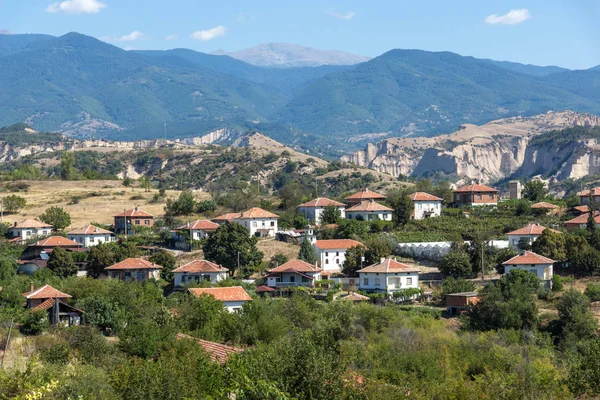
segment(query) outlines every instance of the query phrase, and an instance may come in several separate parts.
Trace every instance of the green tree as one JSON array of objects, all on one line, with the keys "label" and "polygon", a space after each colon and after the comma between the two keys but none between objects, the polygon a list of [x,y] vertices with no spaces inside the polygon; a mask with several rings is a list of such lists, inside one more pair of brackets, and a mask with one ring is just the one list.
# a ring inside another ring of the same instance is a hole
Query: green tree
[{"label": "green tree", "polygon": [[180,194],[177,200],[170,204],[172,208],[172,213],[175,215],[189,215],[194,213],[197,206],[193,193],[189,190],[183,190]]},{"label": "green tree", "polygon": [[545,182],[538,179],[534,179],[529,181],[524,185],[522,193],[523,198],[531,201],[536,202],[543,200],[547,195],[547,190]]},{"label": "green tree", "polygon": [[66,250],[61,247],[55,247],[51,254],[48,261],[47,268],[51,270],[57,276],[63,278],[76,275],[77,273],[77,267],[74,262],[72,256]]},{"label": "green tree", "polygon": [[303,239],[301,244],[299,253],[298,258],[307,262],[307,263],[314,264],[316,261],[316,255],[315,250],[310,240],[306,234]]},{"label": "green tree", "polygon": [[472,275],[473,270],[470,257],[468,253],[462,249],[453,249],[441,259],[438,268],[446,276],[450,276],[456,278],[468,277]]},{"label": "green tree", "polygon": [[52,225],[53,229],[57,231],[61,231],[67,227],[71,224],[71,219],[70,214],[60,207],[53,206],[46,209],[44,213],[39,217],[40,220],[48,224]]},{"label": "green tree", "polygon": [[453,191],[451,186],[449,182],[445,181],[440,181],[434,186],[432,194],[443,199],[443,204],[451,204],[453,201]]},{"label": "green tree", "polygon": [[338,207],[337,207],[333,205],[330,205],[325,207],[321,216],[321,220],[320,223],[323,224],[336,224],[340,221],[341,217],[341,212]]},{"label": "green tree", "polygon": [[261,262],[264,254],[256,248],[258,240],[255,236],[251,237],[248,229],[242,225],[237,223],[228,223],[220,226],[213,234],[209,236],[204,245],[203,249],[206,259],[221,265],[229,269],[231,275],[233,276],[238,267],[238,260],[241,267],[257,267]]},{"label": "green tree", "polygon": [[105,243],[101,243],[90,248],[87,263],[87,276],[94,278],[100,277],[103,273],[105,268],[115,263],[115,255],[111,246]]},{"label": "green tree", "polygon": [[150,177],[146,176],[143,176],[138,179],[141,187],[143,188],[145,192],[149,192],[151,190],[152,186],[151,180]]},{"label": "green tree", "polygon": [[369,226],[367,222],[347,219],[340,220],[340,222],[336,232],[336,237],[342,239],[356,239],[360,240],[362,237],[366,237],[369,233]]},{"label": "green tree", "polygon": [[74,165],[75,161],[75,154],[72,152],[64,152],[61,157],[60,166],[60,172],[62,180],[73,180],[75,173]]},{"label": "green tree", "polygon": [[122,182],[122,185],[126,187],[130,187],[133,182],[133,180],[129,177],[125,177]]},{"label": "green tree", "polygon": [[269,262],[268,268],[271,269],[284,264],[289,261],[288,257],[281,253],[278,253],[271,257],[271,258]]},{"label": "green tree", "polygon": [[549,229],[545,229],[542,233],[533,243],[531,247],[532,251],[543,256],[559,262],[563,262],[567,259],[566,246],[566,241],[565,236],[561,233],[553,231]]},{"label": "green tree", "polygon": [[552,327],[553,333],[556,339],[561,342],[585,340],[594,336],[598,327],[598,324],[590,308],[590,301],[587,296],[575,290],[568,290],[563,293],[558,302],[557,306],[559,318],[554,323]]},{"label": "green tree", "polygon": [[358,271],[364,266],[363,260],[366,256],[367,251],[364,247],[360,246],[356,246],[354,247],[350,247],[346,252],[345,259],[341,269],[344,274],[351,277],[355,277],[358,276]]},{"label": "green tree", "polygon": [[396,225],[404,225],[411,220],[410,218],[414,210],[414,206],[413,202],[410,198],[407,190],[398,190],[388,193],[388,202],[390,205],[390,207],[394,209],[394,221]]},{"label": "green tree", "polygon": [[162,279],[168,282],[173,281],[173,275],[172,271],[176,268],[177,259],[168,251],[166,250],[162,250],[155,253],[149,258],[149,261],[155,264],[159,265],[163,267],[160,273]]},{"label": "green tree", "polygon": [[26,200],[22,197],[14,194],[6,196],[3,200],[3,204],[4,210],[6,213],[16,213],[26,206]]},{"label": "green tree", "polygon": [[376,236],[366,241],[365,243],[368,249],[366,252],[366,264],[369,265],[374,264],[380,262],[381,258],[385,258],[389,257],[392,253],[392,243],[389,237],[383,236]]},{"label": "green tree", "polygon": [[442,290],[442,294],[445,295],[454,293],[469,292],[475,291],[475,284],[472,282],[464,279],[458,278],[454,278],[449,276],[443,279],[441,286]]}]

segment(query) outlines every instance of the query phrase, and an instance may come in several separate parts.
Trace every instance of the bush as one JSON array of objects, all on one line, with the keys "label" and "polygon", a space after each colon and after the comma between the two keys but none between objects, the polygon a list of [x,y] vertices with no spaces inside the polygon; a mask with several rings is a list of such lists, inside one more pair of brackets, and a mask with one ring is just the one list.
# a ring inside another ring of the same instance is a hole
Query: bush
[{"label": "bush", "polygon": [[140,194],[132,196],[131,195],[130,200],[143,200],[146,198],[142,195],[138,195]]},{"label": "bush", "polygon": [[47,313],[44,309],[32,312],[27,312],[24,317],[22,329],[25,334],[33,335],[37,335],[43,332],[49,325],[47,317]]},{"label": "bush", "polygon": [[550,289],[546,288],[540,288],[537,293],[537,297],[539,300],[543,300],[548,301],[553,299],[554,295],[554,294]]},{"label": "bush", "polygon": [[554,274],[552,278],[552,290],[556,292],[562,291],[563,289],[563,281],[562,276]]},{"label": "bush", "polygon": [[63,365],[68,363],[69,359],[70,349],[67,343],[58,343],[51,346],[40,351],[40,359],[46,363],[59,364]]},{"label": "bush", "polygon": [[600,283],[593,282],[589,282],[591,283],[588,283],[584,293],[589,299],[591,301],[600,301]]}]

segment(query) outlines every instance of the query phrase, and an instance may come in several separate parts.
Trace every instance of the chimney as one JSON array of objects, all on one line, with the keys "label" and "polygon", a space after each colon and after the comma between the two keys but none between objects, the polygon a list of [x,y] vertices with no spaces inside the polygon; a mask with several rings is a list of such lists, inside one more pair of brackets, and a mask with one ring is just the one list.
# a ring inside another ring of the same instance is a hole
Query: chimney
[{"label": "chimney", "polygon": [[30,281],[30,292],[33,292],[34,290],[34,285],[33,281]]},{"label": "chimney", "polygon": [[386,259],[385,257],[381,257],[380,259],[380,263],[384,263]]},{"label": "chimney", "polygon": [[137,206],[133,209],[136,211],[138,211],[138,207]]}]

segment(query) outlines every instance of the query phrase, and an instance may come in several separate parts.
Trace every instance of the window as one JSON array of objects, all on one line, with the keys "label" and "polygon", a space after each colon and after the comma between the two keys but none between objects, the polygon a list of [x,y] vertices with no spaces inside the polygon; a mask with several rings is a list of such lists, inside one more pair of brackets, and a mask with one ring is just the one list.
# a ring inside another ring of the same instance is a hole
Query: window
[{"label": "window", "polygon": [[252,222],[252,227],[257,227],[257,222],[255,221]]},{"label": "window", "polygon": [[406,281],[407,285],[412,285],[412,277],[407,277]]},{"label": "window", "polygon": [[325,259],[325,264],[329,264],[329,260],[327,259]]},{"label": "window", "polygon": [[145,276],[146,275],[142,272],[137,272],[136,275],[136,280],[140,281],[144,280]]},{"label": "window", "polygon": [[339,265],[340,264],[339,259],[336,259],[336,264]]},{"label": "window", "polygon": [[302,277],[302,281],[303,283],[307,283],[309,282],[309,278],[304,276]]},{"label": "window", "polygon": [[380,278],[376,277],[375,280],[375,285],[378,286],[380,285]]},{"label": "window", "polygon": [[422,209],[422,203],[417,203],[417,209],[420,210]]},{"label": "window", "polygon": [[489,194],[489,199],[492,200],[494,199],[494,194]]},{"label": "window", "polygon": [[150,220],[146,219],[144,222],[145,225],[150,225]]},{"label": "window", "polygon": [[95,241],[95,239],[92,235],[89,239],[90,244],[91,243],[94,243]]},{"label": "window", "polygon": [[31,236],[31,231],[26,231],[26,236]]},{"label": "window", "polygon": [[482,194],[477,194],[477,199],[480,200],[482,199]]},{"label": "window", "polygon": [[289,281],[290,283],[294,283],[295,281],[295,276],[291,275],[293,276],[290,276]]},{"label": "window", "polygon": [[336,256],[339,256],[339,252],[336,252]]},{"label": "window", "polygon": [[265,227],[265,221],[262,221],[262,227]]},{"label": "window", "polygon": [[328,252],[325,252],[325,256],[328,256]]},{"label": "window", "polygon": [[135,225],[140,225],[140,220],[136,219],[135,221]]},{"label": "window", "polygon": [[367,286],[369,285],[369,281],[367,277],[366,276],[363,280],[364,285]]},{"label": "window", "polygon": [[275,222],[273,221],[271,221],[270,224],[271,227],[274,227],[275,226]]}]

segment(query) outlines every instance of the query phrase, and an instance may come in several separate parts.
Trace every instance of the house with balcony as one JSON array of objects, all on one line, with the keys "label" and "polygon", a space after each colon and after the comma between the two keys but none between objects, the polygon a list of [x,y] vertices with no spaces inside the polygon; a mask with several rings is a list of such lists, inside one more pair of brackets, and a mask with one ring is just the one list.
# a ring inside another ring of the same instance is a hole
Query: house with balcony
[{"label": "house with balcony", "polygon": [[520,254],[510,259],[503,263],[505,270],[505,274],[514,269],[520,269],[528,271],[536,275],[546,286],[551,287],[551,281],[553,274],[553,265],[555,261],[546,257],[542,256],[530,251],[525,251]]},{"label": "house with balcony", "polygon": [[498,190],[485,185],[473,183],[461,187],[453,191],[454,197],[454,202],[458,205],[479,206],[492,205],[496,205],[499,197]]},{"label": "house with balcony", "polygon": [[205,260],[194,260],[173,270],[172,272],[174,276],[174,287],[181,287],[186,284],[193,283],[197,283],[205,281],[215,284],[223,280],[227,279],[227,273],[229,270],[215,263]]},{"label": "house with balcony", "polygon": [[18,261],[18,271],[27,274],[33,274],[38,270],[46,266],[50,255],[55,248],[61,247],[67,251],[88,251],[82,244],[73,241],[61,236],[50,236],[28,245]]},{"label": "house with balcony", "polygon": [[442,203],[443,199],[433,195],[423,192],[416,192],[409,195],[409,198],[413,201],[414,209],[412,219],[417,220],[433,217],[437,217],[441,215]]},{"label": "house with balcony", "polygon": [[347,219],[353,219],[363,221],[392,221],[393,209],[383,205],[373,200],[369,200],[353,206],[347,209],[345,214]]},{"label": "house with balcony", "polygon": [[341,218],[345,218],[345,212],[346,204],[326,198],[317,198],[308,202],[301,204],[297,207],[297,212],[304,216],[310,222],[319,226],[321,223],[323,213],[327,207],[335,207],[339,212]]},{"label": "house with balcony", "polygon": [[189,222],[174,229],[171,233],[171,237],[174,241],[174,244],[177,249],[188,250],[192,247],[192,241],[198,241],[204,239],[217,230],[220,225],[210,220],[196,220],[192,222]]},{"label": "house with balcony", "polygon": [[154,217],[153,215],[142,210],[137,207],[127,210],[113,216],[114,220],[114,229],[116,234],[132,234],[134,229],[134,228],[145,227],[149,228],[153,226],[154,222]]},{"label": "house with balcony", "polygon": [[390,258],[382,258],[380,262],[366,267],[359,270],[359,289],[368,292],[380,292],[389,294],[411,288],[419,288],[419,269],[407,265]]},{"label": "house with balcony", "polygon": [[83,320],[83,311],[69,305],[66,300],[73,296],[62,292],[49,285],[44,285],[36,290],[31,282],[30,291],[22,294],[26,300],[26,307],[30,312],[45,311],[49,322],[53,326],[58,324],[68,326],[80,325]]},{"label": "house with balcony", "polygon": [[551,231],[557,233],[561,232],[536,224],[530,224],[522,228],[507,233],[509,244],[510,247],[517,250],[527,248],[532,245],[535,240],[537,240],[546,229],[550,229]]},{"label": "house with balcony", "polygon": [[368,188],[364,188],[364,189],[358,192],[352,194],[344,199],[344,200],[349,207],[360,204],[365,201],[382,201],[386,199],[386,196],[380,194],[370,190]]},{"label": "house with balcony", "polygon": [[26,219],[22,221],[16,222],[8,228],[8,234],[9,238],[14,239],[18,241],[24,241],[38,237],[41,237],[50,235],[52,231],[52,225],[42,222],[37,219]]},{"label": "house with balcony", "polygon": [[278,230],[278,226],[277,225],[279,216],[278,215],[265,210],[258,207],[254,207],[241,213],[237,216],[233,218],[233,222],[239,223],[249,229],[250,233],[250,236],[255,236],[263,238],[270,237],[274,237]]},{"label": "house with balcony", "polygon": [[232,287],[200,288],[192,288],[188,289],[189,293],[196,297],[200,297],[205,295],[214,297],[216,300],[222,302],[224,306],[230,313],[237,312],[241,312],[244,304],[248,301],[252,301],[252,299],[248,293],[240,286],[234,286]]},{"label": "house with balcony", "polygon": [[160,276],[160,271],[163,267],[141,258],[129,258],[105,268],[105,270],[109,278],[118,279],[127,282],[134,281],[138,281],[142,282],[151,279],[159,280]]},{"label": "house with balcony", "polygon": [[97,245],[101,243],[106,243],[113,242],[115,239],[113,232],[88,224],[87,226],[77,229],[75,229],[67,233],[68,239],[81,244],[85,248]]},{"label": "house with balcony", "polygon": [[314,287],[315,281],[321,280],[321,269],[302,260],[291,260],[270,270],[266,276],[266,286],[273,288],[292,287],[302,286],[309,287]]},{"label": "house with balcony", "polygon": [[329,240],[316,240],[314,243],[315,251],[317,260],[321,269],[321,275],[323,276],[337,273],[341,273],[341,268],[345,260],[345,255],[347,250],[352,247],[366,247],[363,243],[349,239],[333,239]]}]

